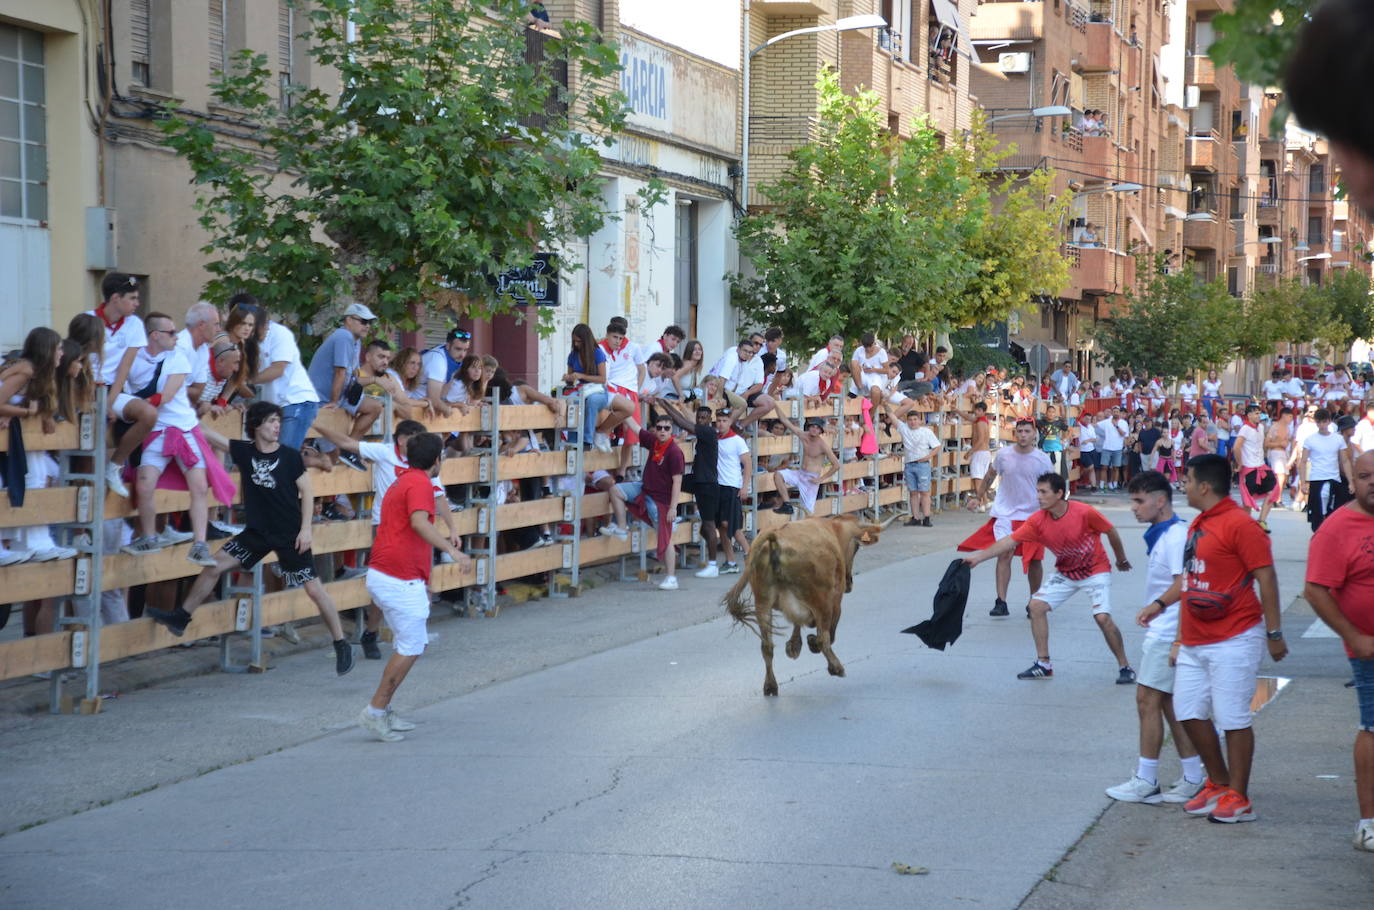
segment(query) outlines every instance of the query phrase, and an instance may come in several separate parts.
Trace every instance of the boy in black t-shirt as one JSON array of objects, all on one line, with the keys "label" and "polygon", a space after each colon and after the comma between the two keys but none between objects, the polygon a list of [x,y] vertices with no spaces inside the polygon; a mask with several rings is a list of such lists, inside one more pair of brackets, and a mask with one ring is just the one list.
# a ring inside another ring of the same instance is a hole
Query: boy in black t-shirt
[{"label": "boy in black t-shirt", "polygon": [[693,495],[701,522],[700,532],[706,544],[708,559],[707,566],[695,573],[696,577],[718,577],[717,553],[719,542],[717,531],[719,490],[717,469],[718,455],[718,434],[711,422],[713,415],[711,408],[700,405],[696,410],[695,423],[688,423],[675,402],[665,402],[667,415],[680,427],[696,438],[691,474],[683,479],[682,490]]},{"label": "boy in black t-shirt", "polygon": [[248,408],[245,424],[252,441],[228,439],[215,431],[202,428],[207,440],[214,447],[228,453],[240,471],[246,520],[244,531],[228,541],[215,555],[215,565],[204,569],[193,584],[183,605],[172,610],[145,608],[145,614],[179,637],[191,621],[191,612],[207,598],[224,572],[253,567],[270,552],[274,552],[287,585],[302,585],[331,632],[336,655],[336,671],[341,677],[353,667],[352,646],[345,640],[336,607],[313,570],[311,511],[313,507],[310,478],[300,452],[280,445],[282,410],[276,405],[258,401]]}]

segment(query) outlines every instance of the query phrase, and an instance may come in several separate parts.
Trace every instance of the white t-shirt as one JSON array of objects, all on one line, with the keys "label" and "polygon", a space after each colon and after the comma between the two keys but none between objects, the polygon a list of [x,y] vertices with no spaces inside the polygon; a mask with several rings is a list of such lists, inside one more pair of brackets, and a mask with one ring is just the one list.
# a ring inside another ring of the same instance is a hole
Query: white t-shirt
[{"label": "white t-shirt", "polygon": [[1186,401],[1191,401],[1195,400],[1198,394],[1197,386],[1191,382],[1184,382],[1179,387],[1179,394],[1182,399]]},{"label": "white t-shirt", "polygon": [[192,365],[185,352],[178,348],[174,348],[162,356],[163,366],[158,378],[156,388],[159,395],[163,392],[170,377],[179,374],[186,374],[177,392],[171,399],[162,401],[158,408],[157,421],[155,429],[159,430],[171,427],[184,431],[190,431],[199,423],[194,409],[190,403],[187,390],[191,380]]},{"label": "white t-shirt", "polygon": [[1262,386],[1265,400],[1270,401],[1280,400],[1284,397],[1285,389],[1285,385],[1283,382],[1271,379],[1264,382]]},{"label": "white t-shirt", "polygon": [[905,461],[908,463],[925,459],[935,450],[940,447],[940,441],[926,425],[918,425],[914,430],[904,423],[897,423],[897,428],[903,441],[905,452]]},{"label": "white t-shirt", "polygon": [[813,354],[808,363],[808,369],[815,369],[818,365],[822,363],[830,356],[831,352],[828,345]]},{"label": "white t-shirt", "polygon": [[606,356],[607,378],[608,385],[616,385],[628,390],[638,390],[638,369],[640,349],[635,343],[627,341],[618,352],[608,352],[603,344],[602,349]]},{"label": "white t-shirt", "polygon": [[208,382],[210,378],[209,355],[210,344],[193,345],[190,330],[185,328],[176,334],[176,347],[186,354],[191,370],[186,381],[190,384],[202,384]]},{"label": "white t-shirt", "polygon": [[285,361],[287,365],[282,375],[263,386],[263,399],[283,407],[306,402],[318,402],[318,395],[304,365],[293,333],[281,323],[271,321],[261,347],[259,371],[264,370],[273,364]]},{"label": "white t-shirt", "polygon": [[[1156,541],[1148,557],[1145,598],[1147,603],[1161,597],[1173,584],[1176,576],[1183,573],[1184,551],[1188,534],[1188,522],[1177,520]],[[1178,627],[1178,602],[1168,606],[1147,625],[1146,639],[1174,640]]]},{"label": "white t-shirt", "polygon": [[1202,383],[1202,394],[1207,397],[1219,397],[1220,393],[1221,384],[1220,380],[1215,380],[1205,379]]},{"label": "white t-shirt", "polygon": [[1341,476],[1338,456],[1345,443],[1343,437],[1333,430],[1325,435],[1319,431],[1308,436],[1302,445],[1308,456],[1308,477],[1309,481],[1330,480],[1339,480]]},{"label": "white t-shirt", "polygon": [[797,378],[795,384],[796,388],[801,395],[809,397],[819,397],[821,393],[821,387],[823,380],[818,370],[810,370]]},{"label": "white t-shirt", "polygon": [[1367,417],[1359,422],[1352,436],[1351,442],[1361,454],[1374,448],[1374,422]]},{"label": "white t-shirt", "polygon": [[[394,444],[375,442],[358,442],[359,457],[373,464],[372,475],[374,498],[372,512],[372,522],[374,526],[379,525],[384,497],[402,471],[409,467],[408,462],[397,450]],[[444,494],[444,487],[436,476],[431,478],[436,497]]]},{"label": "white t-shirt", "polygon": [[1289,379],[1284,383],[1286,396],[1295,401],[1306,397],[1306,387],[1302,380],[1295,377]]},{"label": "white t-shirt", "polygon": [[1003,518],[1011,520],[1026,520],[1039,508],[1036,486],[1038,478],[1043,474],[1053,472],[1053,466],[1048,456],[1038,448],[1027,454],[1019,454],[1013,446],[1003,446],[997,450],[992,466],[999,478],[999,484],[995,500],[988,513],[994,518]]},{"label": "white t-shirt", "polygon": [[164,360],[170,352],[161,353],[155,357],[149,354],[146,347],[138,349],[126,377],[126,382],[123,391],[129,394],[136,394],[144,389],[152,381],[157,369],[158,364]]},{"label": "white t-shirt", "polygon": [[1100,421],[1097,425],[1097,434],[1101,442],[1103,451],[1121,451],[1124,446],[1124,437],[1129,430],[1123,428],[1115,418]]},{"label": "white t-shirt", "polygon": [[[108,386],[113,384],[120,364],[127,350],[131,348],[143,348],[148,344],[148,340],[144,324],[138,315],[130,315],[120,322],[115,330],[105,325],[105,341],[102,355],[93,355],[93,364],[98,381]],[[99,316],[95,310],[90,310],[86,313]]]},{"label": "white t-shirt", "polygon": [[741,488],[743,482],[743,472],[740,456],[749,452],[749,446],[742,437],[737,434],[726,438],[718,438],[718,462],[717,466],[718,484],[723,487]]},{"label": "white t-shirt", "polygon": [[1265,464],[1263,445],[1264,432],[1261,428],[1244,424],[1239,430],[1234,433],[1235,445],[1239,452],[1241,467],[1247,468],[1258,467]]},{"label": "white t-shirt", "polygon": [[1097,438],[1096,429],[1096,424],[1083,421],[1078,426],[1078,446],[1080,453],[1093,453],[1096,449],[1096,442]]},{"label": "white t-shirt", "polygon": [[739,361],[738,347],[732,347],[723,355],[711,369],[711,374],[721,376],[727,390],[741,395],[754,385],[761,385],[765,379],[763,365],[757,354],[746,361]]},{"label": "white t-shirt", "polygon": [[878,344],[876,353],[870,355],[864,347],[860,346],[851,356],[851,362],[857,361],[861,365],[862,377],[862,386],[861,391],[866,393],[873,385],[884,386],[887,380],[886,367],[890,356],[882,346]]}]

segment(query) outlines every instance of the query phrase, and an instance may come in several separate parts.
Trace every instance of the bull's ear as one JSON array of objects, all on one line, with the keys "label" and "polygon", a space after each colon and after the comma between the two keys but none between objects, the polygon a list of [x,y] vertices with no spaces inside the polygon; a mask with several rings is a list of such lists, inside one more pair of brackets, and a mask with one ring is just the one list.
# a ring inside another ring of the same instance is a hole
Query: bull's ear
[{"label": "bull's ear", "polygon": [[881,528],[873,525],[868,525],[861,528],[860,540],[865,545],[876,543],[879,539]]}]

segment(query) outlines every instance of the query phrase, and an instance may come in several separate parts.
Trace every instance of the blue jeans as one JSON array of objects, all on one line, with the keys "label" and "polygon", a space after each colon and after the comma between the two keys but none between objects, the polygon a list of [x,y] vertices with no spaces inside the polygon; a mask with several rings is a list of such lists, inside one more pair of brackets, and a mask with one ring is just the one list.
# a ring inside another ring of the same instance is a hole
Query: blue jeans
[{"label": "blue jeans", "polygon": [[652,523],[650,527],[657,528],[659,519],[658,505],[652,497],[643,495],[643,482],[622,482],[616,484],[616,489],[622,493],[628,503],[634,503],[643,496],[644,504]]},{"label": "blue jeans", "polygon": [[590,444],[594,436],[599,411],[607,407],[610,401],[610,394],[605,391],[600,391],[585,396],[584,401],[583,433],[579,438],[583,444]]},{"label": "blue jeans", "polygon": [[320,406],[319,402],[302,402],[284,407],[279,441],[282,446],[297,450],[301,448],[317,414]]},{"label": "blue jeans", "polygon": [[1350,658],[1358,700],[1360,716],[1360,730],[1374,733],[1374,660],[1363,660],[1355,658]]}]

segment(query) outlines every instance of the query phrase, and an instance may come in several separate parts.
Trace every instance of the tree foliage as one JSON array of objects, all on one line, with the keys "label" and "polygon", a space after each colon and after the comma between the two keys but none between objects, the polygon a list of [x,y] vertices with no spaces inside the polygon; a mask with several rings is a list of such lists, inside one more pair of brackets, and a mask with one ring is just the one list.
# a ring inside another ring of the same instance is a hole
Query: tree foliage
[{"label": "tree foliage", "polygon": [[[1235,0],[1232,10],[1217,14],[1213,20],[1217,39],[1206,52],[1218,66],[1232,65],[1241,82],[1267,87],[1281,85],[1283,72],[1296,48],[1299,31],[1319,0]],[[1280,132],[1288,114],[1287,103],[1280,103],[1275,110],[1270,129]]]},{"label": "tree foliage", "polygon": [[1110,320],[1099,323],[1094,333],[1100,362],[1115,367],[1130,367],[1137,372],[1163,376],[1171,380],[1186,376],[1206,365],[1226,363],[1232,359],[1237,346],[1237,329],[1242,313],[1241,302],[1229,294],[1222,279],[1202,283],[1190,266],[1166,272],[1162,254],[1151,260],[1142,256],[1138,261],[1138,286],[1126,296],[1125,307]]},{"label": "tree foliage", "polygon": [[[242,113],[237,137],[228,138],[208,120],[174,110],[163,125],[164,141],[188,162],[199,192],[200,222],[210,234],[207,294],[218,298],[241,288],[255,293],[274,311],[302,321],[347,301],[362,301],[390,325],[413,325],[411,308],[444,287],[461,287],[481,315],[506,308],[484,277],[528,263],[536,251],[556,249],[599,228],[606,217],[595,176],[600,162],[597,146],[624,123],[623,98],[595,88],[619,69],[616,52],[588,22],[564,21],[541,61],[527,61],[524,23],[530,6],[523,0],[486,0],[481,4],[436,0],[290,0],[310,25],[305,40],[315,69],[338,72],[341,87],[337,95],[296,85],[283,106],[266,55],[244,51],[211,90],[216,104]],[[578,97],[571,97],[556,72],[561,62],[580,72]]]}]

